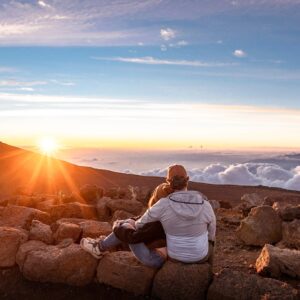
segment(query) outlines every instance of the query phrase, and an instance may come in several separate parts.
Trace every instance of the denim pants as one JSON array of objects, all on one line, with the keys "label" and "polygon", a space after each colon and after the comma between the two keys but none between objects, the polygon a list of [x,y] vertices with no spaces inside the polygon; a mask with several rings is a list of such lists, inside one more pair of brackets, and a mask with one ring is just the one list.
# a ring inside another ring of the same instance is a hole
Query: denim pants
[{"label": "denim pants", "polygon": [[[160,268],[163,264],[165,260],[164,256],[159,253],[159,252],[155,250],[151,250],[143,243],[140,243],[136,244],[129,244],[129,247],[136,258],[142,263],[147,266],[156,268]],[[100,249],[104,251],[121,244],[121,242],[116,236],[114,233],[109,234],[104,240],[100,241],[99,244]]]}]

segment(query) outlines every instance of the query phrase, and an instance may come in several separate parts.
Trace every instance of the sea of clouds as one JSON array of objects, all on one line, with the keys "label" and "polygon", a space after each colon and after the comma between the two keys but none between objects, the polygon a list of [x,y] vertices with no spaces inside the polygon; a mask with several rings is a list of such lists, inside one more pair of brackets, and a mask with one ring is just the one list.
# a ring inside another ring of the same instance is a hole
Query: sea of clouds
[{"label": "sea of clouds", "polygon": [[[211,164],[204,168],[197,168],[188,170],[191,181],[215,184],[251,185],[260,185],[283,188],[287,189],[300,191],[300,165],[289,170],[285,169],[277,164],[268,163],[247,162],[249,163],[241,163],[228,165],[220,164],[221,163]],[[167,168],[156,169],[139,173],[142,175],[149,176],[160,176],[165,177],[167,172]]]}]

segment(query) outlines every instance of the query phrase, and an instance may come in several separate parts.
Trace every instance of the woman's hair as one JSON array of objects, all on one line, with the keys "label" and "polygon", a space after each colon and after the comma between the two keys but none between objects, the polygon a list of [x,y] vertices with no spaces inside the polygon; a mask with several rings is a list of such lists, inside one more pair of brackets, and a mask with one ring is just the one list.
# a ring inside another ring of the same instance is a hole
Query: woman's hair
[{"label": "woman's hair", "polygon": [[176,175],[170,179],[168,179],[168,182],[170,186],[173,190],[181,190],[187,187],[188,183],[189,177],[185,177]]},{"label": "woman's hair", "polygon": [[174,192],[174,190],[170,185],[169,183],[163,183],[156,187],[150,198],[148,202],[148,207],[150,207],[152,206],[162,198],[164,198],[168,196],[170,194]]}]

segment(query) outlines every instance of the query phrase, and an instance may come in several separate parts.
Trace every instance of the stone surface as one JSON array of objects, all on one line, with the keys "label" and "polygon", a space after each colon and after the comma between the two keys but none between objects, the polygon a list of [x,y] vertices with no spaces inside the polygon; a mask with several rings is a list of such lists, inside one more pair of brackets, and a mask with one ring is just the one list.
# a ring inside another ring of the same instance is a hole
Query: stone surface
[{"label": "stone surface", "polygon": [[50,214],[52,221],[54,221],[63,218],[76,218],[93,219],[97,219],[97,212],[95,206],[75,202],[71,203],[69,203],[58,205],[54,205],[49,207],[48,209],[48,213]]},{"label": "stone surface", "polygon": [[128,219],[134,216],[133,214],[122,210],[118,210],[116,211],[115,211],[111,220],[112,223],[116,221],[117,220],[123,220]]},{"label": "stone surface", "polygon": [[279,202],[275,202],[272,207],[278,214],[282,220],[287,221],[291,221],[295,219],[300,219],[300,204],[296,205],[288,204],[290,203]]},{"label": "stone surface", "polygon": [[102,235],[106,235],[105,236],[109,235],[112,231],[112,227],[108,222],[90,221],[83,221],[85,222],[81,222],[79,225],[82,230],[82,237],[86,237],[97,238]]},{"label": "stone surface", "polygon": [[55,233],[54,236],[55,241],[58,243],[64,240],[65,239],[71,239],[75,242],[78,241],[82,231],[79,225],[78,225],[71,223],[61,223]]},{"label": "stone surface", "polygon": [[156,270],[141,264],[133,255],[131,252],[119,251],[106,254],[100,261],[98,266],[97,273],[97,278],[99,282],[120,289],[124,290],[137,295],[144,295],[149,294],[151,289],[153,278],[156,272]]},{"label": "stone surface", "polygon": [[26,242],[28,238],[28,234],[25,230],[21,229],[6,227],[0,227],[0,267],[11,267],[15,265],[16,261],[16,254],[20,245],[25,242]]},{"label": "stone surface", "polygon": [[244,194],[241,198],[241,203],[235,208],[237,209],[241,211],[242,211],[243,215],[246,216],[248,215],[252,208],[263,205],[264,199],[264,198],[259,195],[255,193],[251,193],[253,194]]},{"label": "stone surface", "polygon": [[102,198],[104,194],[104,190],[96,185],[86,184],[80,188],[80,196],[87,202],[85,203],[96,204],[98,200]]},{"label": "stone surface", "polygon": [[205,299],[206,294],[210,283],[212,278],[212,272],[211,267],[208,263],[200,264],[186,264],[168,261],[164,265],[158,272],[155,277],[153,287],[153,295],[158,298],[163,300],[166,299],[182,300],[185,299]]},{"label": "stone surface", "polygon": [[96,208],[97,212],[97,216],[100,221],[107,221],[111,219],[112,215],[112,214],[111,210],[107,207],[107,203],[113,200],[109,197],[103,197],[97,201]]},{"label": "stone surface", "polygon": [[260,206],[252,209],[249,214],[245,219],[241,221],[240,225],[237,230],[237,235],[241,241],[247,245],[259,246],[263,246],[267,243],[275,243],[281,240],[282,234],[282,229],[281,220],[271,206]]},{"label": "stone surface", "polygon": [[35,219],[40,221],[46,224],[50,224],[50,218],[49,214],[33,208],[25,207],[21,206],[9,205],[3,210],[2,216],[0,222],[0,226],[21,227],[27,230],[30,228],[32,220]]},{"label": "stone surface", "polygon": [[289,285],[281,281],[269,278],[264,278],[257,275],[244,273],[236,270],[224,269],[221,273],[216,275],[208,290],[207,299],[210,300],[249,300],[260,299],[271,300],[269,299],[278,300],[294,300],[298,299],[297,290],[293,288]]},{"label": "stone surface", "polygon": [[282,225],[282,241],[286,247],[293,248],[300,250],[300,220],[298,219],[293,220],[295,221],[289,222],[283,222]]},{"label": "stone surface", "polygon": [[38,241],[29,241],[21,246],[17,254],[17,262],[25,278],[34,281],[56,283],[64,283],[77,286],[81,286],[86,285],[92,282],[97,268],[97,260],[88,253],[81,249],[79,245],[75,244],[72,244],[64,248],[57,246],[50,245],[50,246]]},{"label": "stone surface", "polygon": [[51,244],[53,243],[53,239],[51,227],[49,225],[45,224],[37,220],[33,220],[31,224],[31,226],[29,234],[29,239],[32,240],[36,240],[41,241],[47,244]]},{"label": "stone surface", "polygon": [[121,199],[114,199],[114,200],[107,202],[106,205],[109,209],[113,212],[120,210],[126,211],[135,215],[139,215],[143,209],[143,206],[141,202],[135,200]]},{"label": "stone surface", "polygon": [[278,248],[268,244],[266,244],[263,248],[256,262],[256,269],[259,274],[265,275],[273,277],[278,278],[282,275],[287,275],[296,278],[300,278],[300,251],[296,250],[284,249]]},{"label": "stone surface", "polygon": [[48,199],[40,202],[36,204],[36,208],[42,211],[48,212],[51,206],[56,205],[57,205],[57,200],[53,198],[49,199]]}]

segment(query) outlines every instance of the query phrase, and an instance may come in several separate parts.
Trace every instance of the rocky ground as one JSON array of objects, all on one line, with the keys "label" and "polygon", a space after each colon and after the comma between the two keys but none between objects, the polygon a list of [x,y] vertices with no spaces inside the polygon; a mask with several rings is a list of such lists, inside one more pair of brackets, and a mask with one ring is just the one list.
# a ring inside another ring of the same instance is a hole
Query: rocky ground
[{"label": "rocky ground", "polygon": [[159,272],[138,263],[130,253],[124,250],[108,254],[99,262],[81,249],[78,243],[82,237],[89,236],[94,237],[111,232],[112,221],[140,214],[146,209],[146,204],[151,191],[147,188],[132,188],[112,189],[105,191],[95,186],[84,186],[79,195],[16,195],[0,200],[0,299],[9,299],[134,299],[156,298],[165,299],[300,299],[300,197],[281,195],[263,197],[258,194],[246,194],[234,205],[229,201],[210,201],[217,215],[217,240],[213,268],[207,264],[197,265],[186,265],[167,262]]}]

